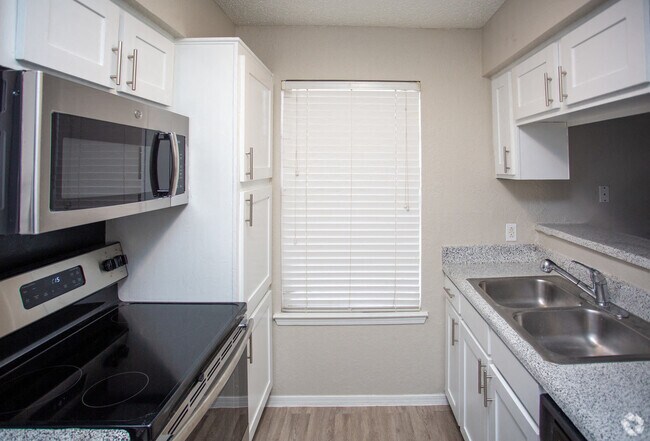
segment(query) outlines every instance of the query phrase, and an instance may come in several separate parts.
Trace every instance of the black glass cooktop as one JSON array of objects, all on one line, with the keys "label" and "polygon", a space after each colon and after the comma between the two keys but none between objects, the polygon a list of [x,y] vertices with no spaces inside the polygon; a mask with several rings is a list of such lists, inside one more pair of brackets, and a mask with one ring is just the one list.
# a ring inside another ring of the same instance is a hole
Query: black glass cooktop
[{"label": "black glass cooktop", "polygon": [[0,427],[68,427],[123,428],[129,430],[133,439],[149,440],[156,437],[178,402],[192,385],[203,367],[237,325],[245,312],[245,304],[133,304],[119,304],[94,321],[68,336],[0,378]]}]

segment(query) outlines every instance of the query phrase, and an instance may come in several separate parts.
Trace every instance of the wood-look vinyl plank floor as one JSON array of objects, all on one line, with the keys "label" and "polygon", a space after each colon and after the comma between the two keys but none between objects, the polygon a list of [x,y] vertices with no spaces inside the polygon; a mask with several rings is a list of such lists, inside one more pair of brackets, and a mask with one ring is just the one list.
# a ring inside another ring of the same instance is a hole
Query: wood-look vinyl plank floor
[{"label": "wood-look vinyl plank floor", "polygon": [[330,407],[308,408],[267,408],[264,412],[253,441],[463,441],[454,418],[448,406],[406,406],[404,407],[346,407],[334,408]]}]

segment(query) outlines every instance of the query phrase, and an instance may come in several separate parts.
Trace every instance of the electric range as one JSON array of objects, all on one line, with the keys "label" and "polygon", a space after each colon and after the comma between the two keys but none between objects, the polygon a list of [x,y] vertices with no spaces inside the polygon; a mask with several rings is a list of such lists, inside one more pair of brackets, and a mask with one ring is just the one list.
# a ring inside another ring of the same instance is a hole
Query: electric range
[{"label": "electric range", "polygon": [[[119,301],[116,282],[126,277],[126,258],[116,244],[0,282],[0,301],[10,307],[1,313],[0,336],[0,428],[68,428],[123,429],[128,431],[132,440],[183,439],[196,426],[205,412],[222,395],[239,397],[239,405],[225,407],[240,409],[234,418],[247,420],[247,400],[245,347],[248,331],[244,318],[247,306],[242,303],[201,304],[191,303],[124,303]],[[247,439],[247,422],[242,421],[235,440]]]}]

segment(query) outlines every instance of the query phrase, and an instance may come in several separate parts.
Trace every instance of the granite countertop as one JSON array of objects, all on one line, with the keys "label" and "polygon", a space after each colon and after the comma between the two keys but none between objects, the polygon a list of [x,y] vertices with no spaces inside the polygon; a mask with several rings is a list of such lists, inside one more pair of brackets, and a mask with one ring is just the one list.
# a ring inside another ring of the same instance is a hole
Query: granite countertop
[{"label": "granite countertop", "polygon": [[562,239],[641,267],[645,269],[650,269],[650,240],[626,234],[614,232],[584,224],[540,224],[536,226],[536,230],[550,236],[554,236]]},{"label": "granite countertop", "polygon": [[[549,256],[562,265],[564,258],[534,246],[463,247],[447,248],[443,250],[443,271],[463,294],[529,372],[574,423],[587,439],[594,441],[607,441],[629,439],[650,440],[650,427],[634,438],[627,435],[621,422],[628,413],[637,414],[645,420],[646,427],[650,425],[650,362],[629,362],[562,365],[545,361],[481,296],[466,279],[470,278],[542,275],[539,266],[542,256]],[[635,290],[636,295],[650,296],[643,291]]]},{"label": "granite countertop", "polygon": [[127,431],[123,430],[104,430],[82,429],[71,429],[0,429],[0,441],[96,441],[129,441],[130,437]]}]

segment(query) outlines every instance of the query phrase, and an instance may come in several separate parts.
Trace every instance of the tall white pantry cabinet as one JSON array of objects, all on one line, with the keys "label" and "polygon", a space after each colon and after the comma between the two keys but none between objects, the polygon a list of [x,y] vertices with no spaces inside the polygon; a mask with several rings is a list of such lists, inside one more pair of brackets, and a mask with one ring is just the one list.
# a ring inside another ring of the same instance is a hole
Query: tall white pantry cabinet
[{"label": "tall white pantry cabinet", "polygon": [[175,49],[175,81],[173,110],[190,118],[188,146],[190,199],[188,206],[107,222],[107,237],[121,242],[129,259],[129,276],[120,289],[121,300],[201,302],[247,302],[248,316],[253,322],[253,331],[249,344],[249,425],[252,438],[272,388],[271,301],[271,212],[273,75],[238,38],[178,39]]}]

